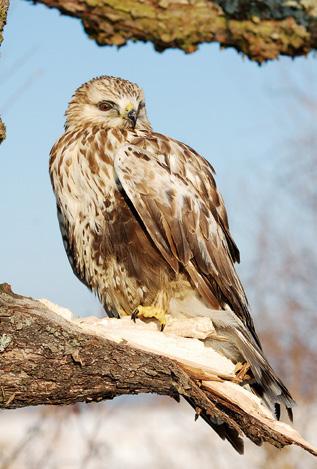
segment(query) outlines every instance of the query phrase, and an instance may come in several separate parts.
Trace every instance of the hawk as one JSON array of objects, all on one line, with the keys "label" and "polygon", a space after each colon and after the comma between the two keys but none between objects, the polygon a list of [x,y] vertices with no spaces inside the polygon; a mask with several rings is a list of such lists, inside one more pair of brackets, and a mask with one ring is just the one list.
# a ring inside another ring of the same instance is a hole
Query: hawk
[{"label": "hawk", "polygon": [[[73,270],[77,277],[98,296],[109,316],[120,317],[127,315],[157,319],[163,328],[168,314],[174,317],[188,317],[209,316],[221,340],[212,339],[214,347],[234,362],[248,363],[253,376],[253,388],[269,405],[274,406],[279,419],[280,403],[285,405],[291,418],[294,401],[284,385],[274,372],[265,357],[250,314],[246,295],[234,267],[239,260],[239,251],[231,235],[224,203],[216,185],[214,168],[191,147],[174,139],[153,131],[147,116],[143,91],[135,84],[123,79],[109,76],[100,76],[80,86],[73,95],[66,112],[65,132],[52,148],[50,155],[50,175],[56,198],[58,218],[65,248]],[[228,431],[220,436],[235,440]]]}]

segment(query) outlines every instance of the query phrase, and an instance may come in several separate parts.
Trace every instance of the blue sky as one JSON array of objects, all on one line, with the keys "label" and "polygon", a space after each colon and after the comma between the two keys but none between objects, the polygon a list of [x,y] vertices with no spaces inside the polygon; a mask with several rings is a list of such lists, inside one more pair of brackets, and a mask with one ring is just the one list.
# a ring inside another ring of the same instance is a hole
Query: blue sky
[{"label": "blue sky", "polygon": [[[10,282],[16,292],[36,297],[46,297],[79,313],[94,313],[100,309],[90,293],[74,277],[64,253],[55,212],[55,205],[48,175],[48,157],[51,146],[63,131],[64,113],[68,101],[76,87],[90,78],[103,74],[117,75],[136,82],[145,89],[149,116],[155,129],[188,143],[210,160],[217,172],[217,182],[224,196],[230,217],[232,230],[242,252],[241,277],[246,276],[253,249],[252,241],[258,202],[269,190],[276,162],[283,152],[283,142],[292,135],[302,123],[290,118],[289,97],[291,81],[306,87],[306,76],[316,77],[316,60],[312,57],[293,60],[284,58],[260,67],[239,55],[233,50],[220,51],[218,45],[203,45],[196,54],[188,55],[174,49],[158,55],[150,44],[130,44],[122,49],[99,47],[85,35],[79,21],[42,6],[19,0],[12,0],[1,54],[0,81],[0,111],[7,125],[8,138],[0,148],[0,211],[1,215],[0,280]],[[314,82],[309,85],[316,90]]]}]

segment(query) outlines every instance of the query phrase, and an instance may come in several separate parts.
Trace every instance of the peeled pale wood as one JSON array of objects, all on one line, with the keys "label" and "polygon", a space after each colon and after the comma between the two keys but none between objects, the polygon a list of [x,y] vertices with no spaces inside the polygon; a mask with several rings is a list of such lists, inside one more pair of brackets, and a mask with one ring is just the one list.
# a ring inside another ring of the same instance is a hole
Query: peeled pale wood
[{"label": "peeled pale wood", "polygon": [[0,408],[14,408],[39,404],[66,404],[82,401],[96,401],[112,398],[118,395],[146,392],[168,395],[178,400],[181,395],[195,408],[195,412],[214,426],[216,422],[222,422],[238,434],[247,436],[258,445],[265,441],[279,447],[291,444],[297,444],[316,456],[317,450],[308,443],[290,426],[276,420],[256,396],[238,384],[234,365],[211,348],[204,345],[204,340],[214,333],[213,325],[207,317],[196,320],[171,320],[162,334],[155,324],[139,321],[135,324],[128,318],[120,319],[75,319],[70,312],[45,300],[38,301],[17,295],[5,283],[0,289]]}]

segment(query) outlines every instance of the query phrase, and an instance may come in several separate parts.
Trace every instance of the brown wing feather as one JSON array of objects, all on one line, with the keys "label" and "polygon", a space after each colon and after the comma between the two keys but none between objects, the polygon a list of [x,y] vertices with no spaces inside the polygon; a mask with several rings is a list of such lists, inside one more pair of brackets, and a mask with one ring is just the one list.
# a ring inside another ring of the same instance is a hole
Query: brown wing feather
[{"label": "brown wing feather", "polygon": [[153,134],[150,138],[132,141],[130,145],[126,145],[121,148],[115,158],[115,169],[117,177],[124,191],[137,211],[153,241],[165,259],[176,272],[180,263],[186,269],[196,287],[211,305],[215,307],[215,298],[221,308],[227,303],[235,313],[249,329],[258,345],[259,341],[255,331],[244,290],[234,268],[234,262],[239,260],[239,252],[230,234],[226,211],[221,197],[217,190],[212,166],[192,149],[183,144],[159,134]]}]

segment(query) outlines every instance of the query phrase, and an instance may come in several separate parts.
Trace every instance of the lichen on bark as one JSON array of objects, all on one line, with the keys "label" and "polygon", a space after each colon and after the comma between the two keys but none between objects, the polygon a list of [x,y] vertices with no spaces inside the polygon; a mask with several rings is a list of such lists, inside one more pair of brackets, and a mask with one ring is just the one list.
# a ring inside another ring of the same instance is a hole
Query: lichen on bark
[{"label": "lichen on bark", "polygon": [[157,50],[161,51],[168,48],[179,48],[188,53],[195,51],[200,43],[217,42],[223,47],[232,47],[246,55],[251,59],[260,63],[267,60],[276,58],[280,55],[297,56],[306,54],[317,47],[317,9],[316,2],[312,0],[259,0],[255,2],[243,0],[100,0],[34,0],[50,7],[58,8],[62,13],[81,18],[86,34],[100,45],[110,45],[123,46],[129,41],[151,41]]}]

